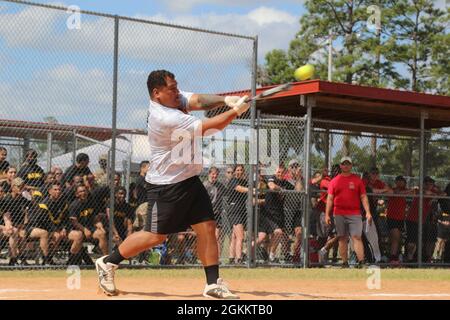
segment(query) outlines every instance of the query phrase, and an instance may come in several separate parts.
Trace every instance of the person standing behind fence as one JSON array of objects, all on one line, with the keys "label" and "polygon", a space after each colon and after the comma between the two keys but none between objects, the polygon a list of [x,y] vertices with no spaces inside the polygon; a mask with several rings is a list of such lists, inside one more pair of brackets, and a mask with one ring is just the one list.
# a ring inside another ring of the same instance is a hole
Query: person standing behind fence
[{"label": "person standing behind fence", "polygon": [[1,181],[1,180],[6,179],[6,174],[8,169],[10,165],[8,161],[6,160],[7,156],[7,149],[4,147],[0,147],[0,183]]},{"label": "person standing behind fence", "polygon": [[108,184],[108,154],[103,154],[101,155],[100,155],[98,163],[100,167],[94,174],[95,178],[95,183],[99,186],[107,186]]},{"label": "person standing behind fence", "polygon": [[333,262],[335,262],[337,258],[338,240],[339,239],[336,235],[336,232],[333,219],[331,219],[331,225],[328,225],[325,220],[326,205],[327,201],[329,184],[330,184],[331,180],[341,173],[340,164],[334,164],[331,169],[331,177],[327,174],[323,177],[320,183],[320,190],[322,190],[317,205],[317,210],[320,211],[318,233],[318,240],[322,247],[319,251],[319,263],[326,264],[328,261],[329,250],[333,247]]},{"label": "person standing behind fence", "polygon": [[229,263],[238,263],[238,264],[243,262],[242,256],[243,244],[245,233],[245,227],[247,220],[247,204],[248,182],[245,176],[245,169],[243,165],[237,165],[234,169],[234,176],[230,181],[228,185],[228,197],[229,205],[227,215],[232,227],[232,239],[230,242],[230,246]]},{"label": "person standing behind fence", "polygon": [[[432,208],[432,198],[426,197],[427,196],[432,196],[443,195],[433,182],[435,182],[431,177],[427,176],[423,180],[424,186],[424,190],[422,224],[422,232],[423,250],[425,254],[424,257],[425,262],[430,262],[431,256],[430,251],[432,251],[429,238],[431,229],[430,221]],[[416,258],[419,233],[419,189],[415,187],[415,196],[410,207],[406,218],[407,240],[407,262],[412,263],[417,262]],[[433,245],[434,247],[434,240]]]},{"label": "person standing behind fence", "polygon": [[0,228],[0,230],[4,236],[9,238],[10,258],[9,265],[17,265],[17,258],[21,259],[21,263],[25,264],[26,262],[24,258],[19,256],[19,236],[27,220],[28,209],[31,205],[31,201],[23,197],[22,194],[25,188],[25,181],[17,176],[12,182],[12,188],[11,193],[6,195],[1,202],[0,212],[3,219],[3,224]]},{"label": "person standing behind fence", "polygon": [[135,218],[135,213],[133,209],[126,200],[126,189],[123,187],[117,187],[115,191],[114,219],[113,232],[113,240],[116,246],[120,245],[126,237],[132,234],[133,230],[133,222]]},{"label": "person standing behind fence", "polygon": [[135,196],[137,200],[138,206],[146,202],[146,191],[145,184],[146,186],[145,177],[150,166],[150,162],[148,161],[142,161],[140,164],[140,171],[139,176],[136,181]]},{"label": "person standing behind fence", "polygon": [[225,192],[225,186],[218,181],[219,173],[220,173],[219,169],[215,167],[211,167],[208,172],[208,179],[203,183],[207,191],[212,203],[215,218],[216,222],[216,235],[217,243],[219,251],[219,256],[220,258],[221,246],[220,240],[222,225],[223,225],[222,221],[223,199]]},{"label": "person standing behind fence", "polygon": [[291,190],[293,192],[286,193],[285,196],[284,208],[286,220],[286,231],[289,235],[293,231],[295,238],[293,248],[294,253],[293,256],[293,263],[300,263],[300,252],[302,241],[302,218],[303,214],[302,209],[302,197],[301,193],[304,189],[304,183],[302,173],[302,169],[299,163],[296,159],[292,159],[288,165],[288,169],[289,175],[287,181],[288,185],[286,187],[287,190]]},{"label": "person standing behind fence", "polygon": [[12,181],[16,178],[17,174],[17,170],[16,167],[10,166],[7,171],[6,175],[6,179],[1,183],[1,185],[6,194],[11,192]]},{"label": "person standing behind fence", "polygon": [[88,166],[90,161],[88,155],[84,153],[81,153],[76,156],[76,163],[71,166],[67,168],[63,176],[63,183],[69,188],[71,187],[70,183],[73,179],[74,176],[81,176],[84,180],[84,177],[92,173]]},{"label": "person standing behind fence", "polygon": [[[387,212],[387,221],[389,230],[390,246],[390,262],[394,264],[399,264],[399,254],[401,242],[401,237],[404,230],[404,225],[406,213],[407,204],[406,195],[411,194],[413,191],[407,188],[406,179],[402,176],[397,176],[395,179],[395,186],[392,190],[394,196],[388,197]],[[399,196],[404,195],[406,196]]]},{"label": "person standing behind fence", "polygon": [[[436,257],[437,262],[444,262],[444,252],[450,249],[446,245],[450,237],[450,199],[439,199],[439,203],[441,210],[437,217],[437,239],[435,247]],[[450,198],[450,182],[445,189],[445,196]]]},{"label": "person standing behind fence", "polygon": [[25,182],[27,189],[31,189],[36,190],[42,187],[44,183],[45,174],[43,169],[37,164],[37,160],[38,154],[35,150],[31,149],[26,152],[25,157],[25,161],[16,176],[22,178]]},{"label": "person standing behind fence", "polygon": [[360,211],[360,206],[362,202],[366,215],[366,219],[370,225],[372,222],[372,218],[364,184],[362,180],[356,175],[351,173],[352,167],[352,161],[350,157],[342,157],[340,163],[341,173],[330,182],[328,193],[326,209],[326,223],[331,226],[331,212],[333,208],[334,221],[339,239],[339,252],[343,262],[343,267],[348,267],[348,236],[351,236],[358,261],[358,266],[364,265],[364,249],[361,237],[363,229],[362,217]]}]

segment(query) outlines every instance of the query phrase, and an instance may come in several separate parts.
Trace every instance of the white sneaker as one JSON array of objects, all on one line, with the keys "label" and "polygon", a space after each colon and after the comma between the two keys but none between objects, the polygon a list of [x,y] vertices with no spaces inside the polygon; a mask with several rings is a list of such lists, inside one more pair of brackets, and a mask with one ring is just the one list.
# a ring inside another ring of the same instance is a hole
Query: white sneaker
[{"label": "white sneaker", "polygon": [[99,281],[99,285],[103,292],[107,295],[112,296],[117,294],[117,292],[114,281],[114,277],[115,271],[119,266],[111,263],[104,263],[104,258],[108,256],[104,256],[96,260],[95,264],[98,275]]},{"label": "white sneaker", "polygon": [[327,261],[327,251],[323,248],[321,249],[320,249],[318,253],[319,263],[321,264],[325,264]]},{"label": "white sneaker", "polygon": [[219,278],[216,284],[206,285],[203,294],[203,296],[210,298],[223,299],[239,299],[239,296],[236,295],[231,292],[223,281],[223,279]]}]

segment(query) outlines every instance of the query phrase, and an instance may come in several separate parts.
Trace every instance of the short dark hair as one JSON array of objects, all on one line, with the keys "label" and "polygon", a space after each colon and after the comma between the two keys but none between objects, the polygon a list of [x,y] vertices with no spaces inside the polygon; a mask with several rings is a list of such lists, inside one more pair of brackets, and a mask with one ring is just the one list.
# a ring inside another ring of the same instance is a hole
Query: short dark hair
[{"label": "short dark hair", "polygon": [[145,167],[143,166],[148,164],[151,162],[147,161],[141,161],[140,165],[140,169],[141,168]]},{"label": "short dark hair", "polygon": [[213,166],[209,168],[211,169],[208,170],[208,174],[209,174],[214,171],[217,171],[215,172],[220,173],[220,171],[217,167]]},{"label": "short dark hair", "polygon": [[127,191],[125,187],[121,186],[118,186],[120,187],[115,188],[115,194],[116,194],[121,191],[123,191],[126,195],[127,193]]},{"label": "short dark hair", "polygon": [[166,81],[166,77],[168,77],[172,79],[176,79],[175,78],[174,74],[168,71],[164,70],[157,70],[153,71],[149,74],[147,82],[147,86],[150,97],[152,96],[152,92],[154,88],[162,87],[167,85]]},{"label": "short dark hair", "polygon": [[401,175],[400,175],[396,177],[395,180],[396,181],[402,181],[406,182],[406,179]]},{"label": "short dark hair", "polygon": [[89,161],[89,156],[87,154],[83,153],[79,153],[76,157],[76,162],[78,163],[86,161]]},{"label": "short dark hair", "polygon": [[52,189],[54,186],[58,186],[62,188],[63,188],[63,185],[61,183],[57,182],[55,182],[51,183],[48,187],[48,190]]},{"label": "short dark hair", "polygon": [[0,151],[6,151],[7,153],[7,149],[5,147],[1,147],[0,145]]},{"label": "short dark hair", "polygon": [[25,155],[25,159],[26,159],[30,156],[34,157],[32,158],[37,158],[38,154],[36,150],[32,149],[31,149],[27,150],[27,151]]},{"label": "short dark hair", "polygon": [[379,169],[376,167],[371,167],[369,172],[372,173],[379,173]]}]

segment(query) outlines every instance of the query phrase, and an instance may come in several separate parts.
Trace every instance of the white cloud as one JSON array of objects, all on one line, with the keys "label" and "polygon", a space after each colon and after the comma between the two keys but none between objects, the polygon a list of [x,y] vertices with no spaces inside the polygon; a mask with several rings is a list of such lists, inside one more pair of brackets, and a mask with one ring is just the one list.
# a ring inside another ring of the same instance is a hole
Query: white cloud
[{"label": "white cloud", "polygon": [[276,1],[272,0],[181,0],[172,0],[170,1],[165,1],[164,3],[170,11],[181,12],[187,12],[193,9],[194,7],[205,4],[208,5],[214,5],[230,7],[253,7],[263,5],[272,5],[276,3],[278,5],[282,3],[295,4],[302,4],[305,0],[280,0]]},{"label": "white cloud", "polygon": [[[60,122],[88,125],[111,126],[113,31],[113,20],[82,15],[81,30],[68,30],[65,23],[68,16],[65,12],[26,7],[20,11],[7,11],[2,13],[0,28],[0,62],[12,58],[18,70],[0,83],[0,118],[39,121],[46,116],[55,116]],[[250,84],[253,43],[248,40],[126,21],[120,21],[120,43],[118,117],[118,127],[146,128],[142,116],[146,111],[148,100],[145,83],[148,71],[154,68],[163,68],[171,70],[176,74],[181,89],[197,92],[219,92],[250,88]],[[267,7],[261,7],[244,14],[223,14],[179,15],[170,18],[161,14],[143,18],[151,20],[177,24],[230,33],[259,36],[259,63],[263,62],[264,54],[275,48],[286,48],[298,29],[297,18],[289,13]]]},{"label": "white cloud", "polygon": [[263,7],[254,10],[248,14],[249,18],[254,21],[260,26],[276,23],[284,23],[290,25],[294,25],[297,21],[296,17],[293,16],[289,13],[271,8]]}]

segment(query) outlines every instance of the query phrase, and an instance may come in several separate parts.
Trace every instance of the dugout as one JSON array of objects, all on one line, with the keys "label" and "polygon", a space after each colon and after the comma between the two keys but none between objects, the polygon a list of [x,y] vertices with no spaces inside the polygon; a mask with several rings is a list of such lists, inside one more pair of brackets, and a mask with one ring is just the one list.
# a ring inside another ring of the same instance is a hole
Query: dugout
[{"label": "dugout", "polygon": [[[402,137],[404,139],[414,139],[417,143],[417,182],[423,191],[423,178],[428,175],[427,154],[432,143],[432,136],[441,143],[449,144],[443,148],[449,150],[450,106],[450,97],[437,95],[398,90],[369,87],[365,86],[316,80],[293,83],[291,89],[257,102],[256,109],[251,120],[252,127],[257,129],[260,119],[276,117],[286,118],[301,117],[306,121],[304,134],[305,156],[303,164],[305,181],[310,181],[312,170],[311,156],[314,152],[312,145],[318,131],[322,132],[328,150],[325,149],[326,163],[330,164],[331,153],[329,141],[330,134],[333,130],[342,133],[350,132],[357,133],[360,137],[372,134],[379,137],[388,136]],[[419,225],[422,218],[424,195],[420,192],[419,210],[420,214]],[[422,246],[421,237],[419,237],[418,264],[422,263],[421,251]],[[256,89],[256,94],[273,87],[267,86]],[[250,94],[250,90],[223,94]],[[306,187],[306,197],[310,197],[309,183]],[[306,229],[304,241],[311,230]],[[308,265],[308,259],[304,260],[304,267]],[[304,221],[307,227],[310,222]],[[305,210],[310,210],[309,205]]]}]

